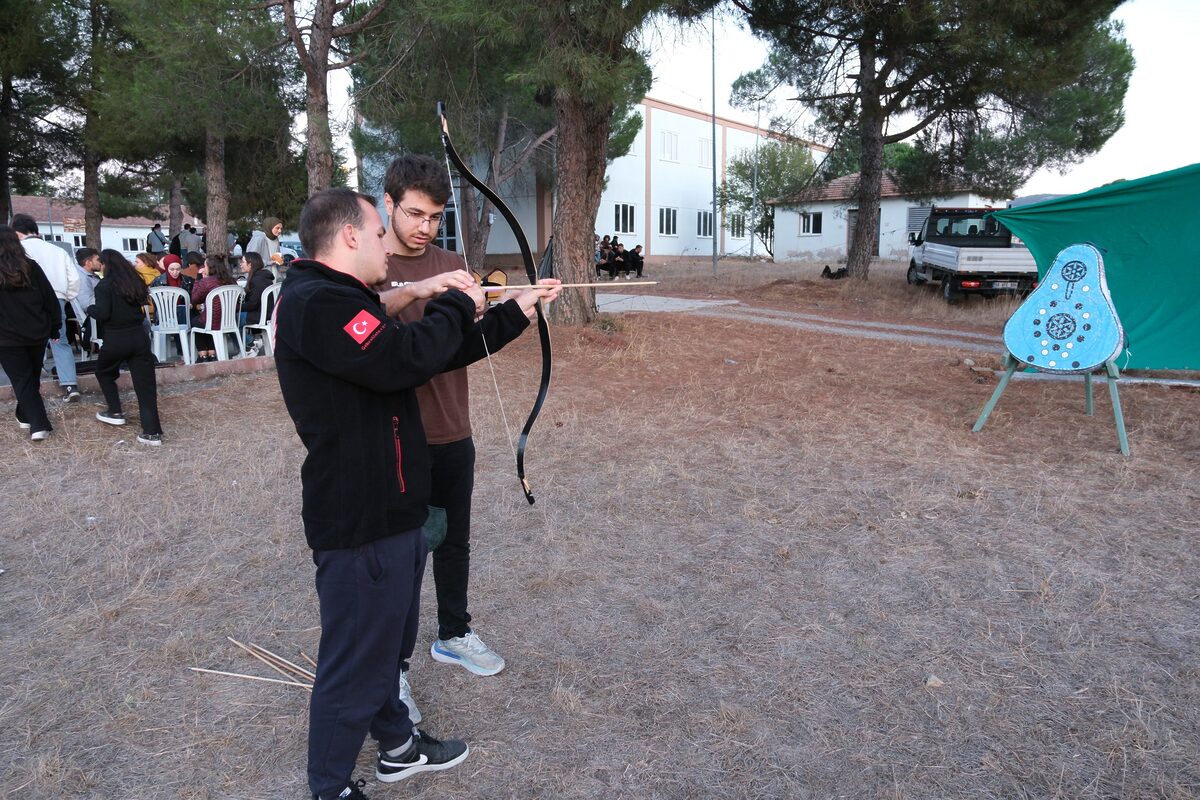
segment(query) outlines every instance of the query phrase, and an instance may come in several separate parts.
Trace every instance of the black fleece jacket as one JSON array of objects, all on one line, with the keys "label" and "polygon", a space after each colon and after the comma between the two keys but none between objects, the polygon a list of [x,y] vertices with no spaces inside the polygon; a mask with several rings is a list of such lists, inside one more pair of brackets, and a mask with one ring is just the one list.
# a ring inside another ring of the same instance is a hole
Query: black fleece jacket
[{"label": "black fleece jacket", "polygon": [[467,295],[454,289],[427,304],[422,321],[406,325],[388,319],[375,292],[354,278],[310,259],[291,263],[275,311],[277,372],[285,403],[308,453],[301,471],[305,536],[314,550],[349,548],[421,527],[426,519],[431,480],[428,451],[414,389],[455,362],[467,334],[474,329],[474,303]]},{"label": "black fleece jacket", "polygon": [[38,263],[30,259],[26,259],[32,285],[21,289],[0,288],[0,346],[44,346],[51,337],[57,335],[61,326],[61,310],[54,290]]},{"label": "black fleece jacket", "polygon": [[87,315],[96,320],[104,330],[123,330],[141,327],[145,319],[145,315],[141,305],[132,304],[117,293],[110,279],[103,279],[96,283],[94,304],[86,310]]}]

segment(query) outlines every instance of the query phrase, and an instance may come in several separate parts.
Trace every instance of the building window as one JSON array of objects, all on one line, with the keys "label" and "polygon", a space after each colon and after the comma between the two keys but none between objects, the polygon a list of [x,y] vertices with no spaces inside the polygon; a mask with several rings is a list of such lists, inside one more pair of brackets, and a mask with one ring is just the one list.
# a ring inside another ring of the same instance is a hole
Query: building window
[{"label": "building window", "polygon": [[669,236],[677,236],[677,208],[659,208],[659,224],[658,231],[660,235]]},{"label": "building window", "polygon": [[704,211],[698,211],[697,216],[697,236],[701,238],[712,238],[713,234],[713,217],[712,212]]},{"label": "building window", "polygon": [[137,238],[122,238],[122,250],[129,252],[139,252],[143,249],[142,246],[141,240]]},{"label": "building window", "polygon": [[635,232],[634,223],[635,207],[631,204],[615,203],[615,232],[621,234],[630,234]]},{"label": "building window", "polygon": [[699,141],[699,165],[702,167],[712,167],[712,140],[701,138]]},{"label": "building window", "polygon": [[729,227],[732,238],[739,239],[746,238],[745,227],[745,215],[741,214],[734,214],[729,217]]},{"label": "building window", "polygon": [[73,246],[77,248],[85,247],[85,235],[77,234],[73,236]]},{"label": "building window", "polygon": [[800,214],[800,233],[803,235],[814,235],[822,233],[822,212],[816,212],[814,213],[804,213]]},{"label": "building window", "polygon": [[662,131],[662,147],[661,160],[677,162],[679,160],[678,153],[678,134],[670,131]]},{"label": "building window", "polygon": [[443,221],[436,239],[438,246],[448,251],[457,252],[458,248],[457,244],[458,240],[456,208],[448,207],[443,210]]},{"label": "building window", "polygon": [[50,237],[50,241],[59,242],[63,242],[63,236],[60,234],[54,234]]}]

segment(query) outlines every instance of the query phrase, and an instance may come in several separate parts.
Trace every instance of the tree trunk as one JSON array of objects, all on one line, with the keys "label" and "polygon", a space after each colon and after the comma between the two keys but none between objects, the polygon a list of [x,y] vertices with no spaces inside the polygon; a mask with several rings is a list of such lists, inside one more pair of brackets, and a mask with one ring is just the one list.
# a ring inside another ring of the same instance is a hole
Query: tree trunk
[{"label": "tree trunk", "polygon": [[205,172],[207,195],[207,211],[205,225],[207,240],[207,251],[208,255],[228,256],[227,236],[228,220],[229,193],[226,181],[224,157],[225,151],[225,143],[223,131],[211,125],[206,133],[205,160]]},{"label": "tree trunk", "polygon": [[5,73],[0,84],[0,222],[7,224],[10,219],[12,212],[10,199],[11,195],[11,129],[13,94],[13,85],[11,76]]},{"label": "tree trunk", "polygon": [[177,175],[173,175],[168,199],[169,211],[168,225],[169,231],[168,239],[172,239],[182,230],[183,222],[182,204],[183,200],[182,189],[182,183]]},{"label": "tree trunk", "polygon": [[883,165],[883,134],[884,114],[880,104],[880,89],[876,73],[874,41],[867,35],[859,48],[859,84],[860,104],[859,133],[861,152],[859,183],[857,189],[857,219],[847,258],[848,273],[851,277],[862,280],[868,279],[870,263],[879,234],[879,212]]},{"label": "tree trunk", "polygon": [[464,230],[469,236],[469,245],[467,250],[468,260],[472,268],[477,270],[482,274],[486,274],[485,262],[486,250],[490,234],[491,226],[488,215],[492,209],[491,203],[480,194],[473,190],[465,191],[465,201],[464,214],[469,223]]},{"label": "tree trunk", "polygon": [[[554,190],[555,208],[552,222],[554,275],[566,283],[592,282],[595,275],[593,255],[595,226],[606,170],[606,150],[613,107],[609,104],[601,107],[561,90],[556,93],[554,101],[557,134],[556,177]],[[595,293],[590,289],[567,289],[551,307],[555,321],[570,324],[587,324],[596,318]]]},{"label": "tree trunk", "polygon": [[328,118],[329,108],[327,82],[327,72],[323,61],[313,65],[314,69],[307,82],[306,104],[307,118],[307,145],[306,164],[308,179],[308,193],[310,197],[317,192],[330,187],[333,173],[333,157],[332,136]]},{"label": "tree trunk", "polygon": [[90,111],[86,118],[85,125],[83,163],[83,201],[85,218],[86,244],[98,250],[103,249],[101,232],[102,224],[102,215],[99,192],[99,170],[101,158],[87,143],[87,130],[94,118]]}]

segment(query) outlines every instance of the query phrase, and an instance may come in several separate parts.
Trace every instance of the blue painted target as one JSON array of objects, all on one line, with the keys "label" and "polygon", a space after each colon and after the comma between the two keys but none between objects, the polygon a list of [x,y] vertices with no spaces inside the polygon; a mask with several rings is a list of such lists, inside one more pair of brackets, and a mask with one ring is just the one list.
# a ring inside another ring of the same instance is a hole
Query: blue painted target
[{"label": "blue painted target", "polygon": [[1102,255],[1091,244],[1073,244],[1061,251],[1037,287],[1006,323],[1004,333],[1005,346],[1017,360],[1047,372],[1071,373],[1092,371],[1120,353],[1124,341],[1122,328],[1105,279]]}]

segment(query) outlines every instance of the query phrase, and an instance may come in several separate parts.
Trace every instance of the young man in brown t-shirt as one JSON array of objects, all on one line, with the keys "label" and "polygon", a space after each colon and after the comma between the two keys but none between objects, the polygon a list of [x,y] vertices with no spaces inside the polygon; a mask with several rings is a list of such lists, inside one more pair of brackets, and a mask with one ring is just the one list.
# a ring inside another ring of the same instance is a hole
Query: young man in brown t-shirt
[{"label": "young man in brown t-shirt", "polygon": [[[440,374],[416,390],[432,464],[432,506],[446,509],[446,537],[433,553],[434,577],[438,606],[439,634],[430,651],[434,660],[460,665],[476,675],[493,675],[504,669],[505,661],[472,631],[467,606],[470,519],[475,453],[470,427],[467,365],[496,351],[515,338],[536,318],[535,305],[541,300],[551,301],[558,296],[558,280],[544,279],[538,287],[510,296],[509,300],[488,310],[478,322],[472,339],[479,345],[457,368]],[[377,287],[390,315],[406,322],[422,318],[429,283],[445,282],[448,273],[464,270],[463,257],[434,245],[452,189],[445,166],[429,156],[408,155],[393,160],[385,175],[384,198],[388,221],[384,245],[387,252],[387,279]],[[407,680],[408,660],[415,646],[415,640],[402,646],[403,671],[399,690],[414,719],[420,720]]]}]

